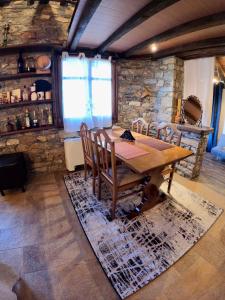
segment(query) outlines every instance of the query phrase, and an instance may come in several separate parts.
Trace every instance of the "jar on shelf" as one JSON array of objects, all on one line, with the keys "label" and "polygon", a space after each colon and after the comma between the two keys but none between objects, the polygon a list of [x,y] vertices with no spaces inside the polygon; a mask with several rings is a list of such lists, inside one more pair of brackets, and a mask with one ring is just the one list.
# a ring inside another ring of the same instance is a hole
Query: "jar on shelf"
[{"label": "jar on shelf", "polygon": [[28,57],[26,58],[25,71],[28,72],[36,72],[35,63],[35,61],[33,57]]},{"label": "jar on shelf", "polygon": [[30,88],[31,96],[30,94],[31,100],[31,101],[35,101],[39,98],[37,98],[36,85],[34,82],[33,84]]}]

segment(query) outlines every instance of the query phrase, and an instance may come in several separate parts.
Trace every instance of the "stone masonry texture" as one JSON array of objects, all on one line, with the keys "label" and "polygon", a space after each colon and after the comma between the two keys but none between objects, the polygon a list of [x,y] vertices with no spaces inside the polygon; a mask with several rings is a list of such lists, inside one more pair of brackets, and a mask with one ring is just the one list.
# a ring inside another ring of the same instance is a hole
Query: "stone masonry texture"
[{"label": "stone masonry texture", "polygon": [[[69,5],[70,6],[64,7],[60,6],[59,2],[50,1],[48,5],[40,4],[38,0],[31,6],[27,5],[27,1],[23,0],[14,0],[9,3],[11,4],[0,8],[0,20],[1,28],[4,24],[8,23],[10,26],[8,45],[28,44],[43,43],[52,43],[63,44],[67,38],[67,31],[73,11],[74,7]],[[2,41],[2,36],[3,30],[0,30],[0,41]]]},{"label": "stone masonry texture", "polygon": [[[27,1],[21,0],[12,0],[9,5],[0,8],[0,26],[3,27],[7,22],[10,26],[8,41],[8,46],[21,44],[25,45],[41,43],[53,44],[54,43],[62,45],[66,42],[67,36],[67,30],[70,22],[74,7],[70,5],[66,7],[62,7],[58,2],[51,1],[46,5],[41,5],[37,0],[33,6],[27,6]],[[33,172],[42,172],[65,169],[64,152],[63,140],[60,138],[58,129],[53,129],[37,132],[33,132],[18,134],[11,136],[0,137],[0,154],[16,152],[24,152],[28,165],[29,170]],[[0,58],[0,74],[15,74],[18,55],[5,55]],[[5,125],[7,118],[14,119],[16,115],[20,116],[24,114],[25,107],[0,110],[0,130],[5,132]],[[30,86],[37,78],[18,80],[0,82],[1,91],[10,90],[17,88],[21,88],[25,85]],[[41,110],[45,106],[34,106],[37,112]],[[3,28],[0,29],[0,42],[2,45],[2,38]],[[39,53],[31,53],[32,58]],[[24,57],[28,56],[30,54],[24,54]]]},{"label": "stone masonry texture", "polygon": [[183,62],[181,59],[174,57],[167,57],[169,58],[160,59],[156,61],[148,60],[122,60],[118,62],[117,66],[118,104],[118,122],[122,127],[129,128],[133,120],[139,117],[143,117],[148,122],[169,122],[173,121],[176,113],[177,99],[182,97],[183,87]]}]

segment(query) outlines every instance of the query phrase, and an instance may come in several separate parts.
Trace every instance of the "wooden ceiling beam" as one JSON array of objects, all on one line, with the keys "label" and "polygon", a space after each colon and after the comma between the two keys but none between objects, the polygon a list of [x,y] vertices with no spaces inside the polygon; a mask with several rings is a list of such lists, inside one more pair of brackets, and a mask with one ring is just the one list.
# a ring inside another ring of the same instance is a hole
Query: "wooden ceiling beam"
[{"label": "wooden ceiling beam", "polygon": [[216,46],[218,47],[213,47],[204,49],[200,49],[191,51],[184,52],[182,53],[178,53],[176,56],[181,58],[185,60],[192,59],[207,57],[216,56],[225,56],[225,47],[223,46]]},{"label": "wooden ceiling beam", "polygon": [[152,54],[152,58],[155,59],[163,58],[168,56],[175,55],[179,53],[180,54],[184,52],[190,51],[203,49],[215,47],[225,46],[225,35],[224,37],[220,37],[203,40],[190,43],[175,47],[163,50],[156,53]]},{"label": "wooden ceiling beam", "polygon": [[[76,50],[77,47],[81,38],[81,37],[85,30],[92,17],[102,1],[103,0],[87,0],[85,6],[83,10],[79,21],[75,29],[74,27],[73,29],[72,22],[71,23],[69,34],[70,36],[71,34],[71,41],[69,41],[68,46],[69,51],[73,51]],[[73,32],[70,31],[73,30]]]},{"label": "wooden ceiling beam", "polygon": [[125,57],[128,57],[132,55],[139,50],[144,48],[149,45],[149,46],[154,43],[158,43],[166,41],[180,36],[186,34],[212,27],[225,24],[225,12],[220,12],[222,13],[219,13],[204,17],[179,25],[160,34],[152,37],[134,46],[128,50],[123,53]]},{"label": "wooden ceiling beam", "polygon": [[151,0],[147,5],[140,10],[128,20],[123,24],[110,36],[98,47],[97,51],[100,53],[104,52],[109,46],[119,39],[124,35],[145,21],[159,12],[181,0]]}]

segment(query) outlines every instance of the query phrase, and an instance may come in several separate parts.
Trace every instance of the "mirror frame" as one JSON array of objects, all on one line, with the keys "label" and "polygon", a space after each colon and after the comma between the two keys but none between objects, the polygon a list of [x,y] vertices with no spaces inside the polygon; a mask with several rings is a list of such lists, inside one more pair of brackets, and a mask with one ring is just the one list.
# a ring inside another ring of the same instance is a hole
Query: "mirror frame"
[{"label": "mirror frame", "polygon": [[[191,95],[186,98],[187,99],[182,99],[182,117],[183,123],[187,123],[187,124],[200,127],[202,123],[202,113],[203,115],[202,105],[198,97],[193,95]],[[191,123],[190,124],[190,119],[189,117],[185,115],[184,107],[185,107],[186,102],[190,101],[190,99],[193,99],[194,97],[194,99],[199,106],[201,111],[199,119],[197,120],[195,124]]]}]

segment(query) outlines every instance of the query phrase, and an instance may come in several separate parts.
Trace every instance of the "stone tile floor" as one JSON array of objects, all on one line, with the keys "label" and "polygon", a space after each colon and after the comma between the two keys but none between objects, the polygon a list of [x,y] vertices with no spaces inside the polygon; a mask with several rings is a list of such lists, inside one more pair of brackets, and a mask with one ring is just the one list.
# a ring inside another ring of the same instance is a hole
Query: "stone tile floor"
[{"label": "stone tile floor", "polygon": [[[90,246],[75,214],[65,187],[62,173],[53,173],[49,174],[41,174],[33,178],[27,188],[26,194],[19,191],[8,192],[5,197],[0,197],[0,300],[16,299],[15,293],[11,293],[11,289],[20,276],[22,280],[17,285],[18,299],[27,300],[49,300],[53,299],[70,300],[110,300],[119,299],[100,266]],[[168,299],[215,300],[225,299],[225,212],[202,239],[184,256],[173,266],[159,277],[135,294],[130,297],[131,300],[160,300]],[[175,179],[225,209],[225,197],[210,189],[201,183],[193,182],[176,175]]]}]

